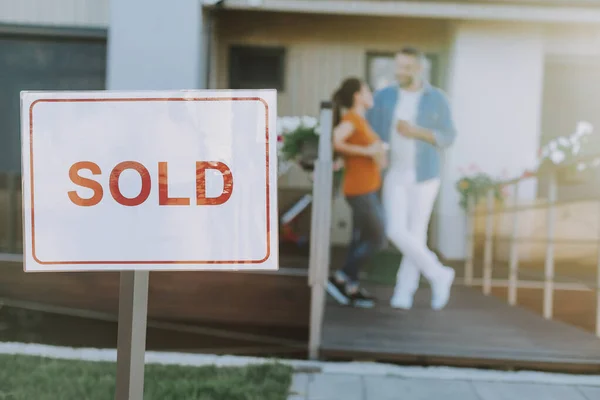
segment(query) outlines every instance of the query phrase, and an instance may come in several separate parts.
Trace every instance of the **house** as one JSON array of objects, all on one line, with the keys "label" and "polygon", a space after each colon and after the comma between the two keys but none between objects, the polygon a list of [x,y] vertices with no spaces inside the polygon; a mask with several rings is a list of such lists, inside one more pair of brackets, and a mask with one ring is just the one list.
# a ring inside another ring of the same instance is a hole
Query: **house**
[{"label": "house", "polygon": [[[170,2],[159,0],[20,0],[2,2],[0,9],[0,141],[0,171],[19,170],[18,91],[25,88],[60,88],[103,89],[105,73],[121,87],[135,88],[138,81],[154,79],[157,89],[210,88],[275,88],[279,89],[279,115],[317,115],[320,101],[328,98],[338,83],[349,74],[363,77],[376,87],[393,79],[391,63],[394,51],[404,44],[416,45],[426,52],[430,61],[430,80],[448,92],[459,132],[455,145],[445,154],[444,181],[434,218],[433,245],[446,259],[464,258],[464,215],[459,206],[455,185],[461,169],[472,164],[493,175],[517,176],[534,163],[540,143],[550,137],[569,133],[582,118],[600,127],[600,114],[594,111],[600,97],[600,0],[323,0],[181,0]],[[135,52],[143,66],[122,64],[118,55]],[[107,55],[106,41],[114,31],[118,41]],[[534,184],[520,195],[533,198],[537,195]]]}]

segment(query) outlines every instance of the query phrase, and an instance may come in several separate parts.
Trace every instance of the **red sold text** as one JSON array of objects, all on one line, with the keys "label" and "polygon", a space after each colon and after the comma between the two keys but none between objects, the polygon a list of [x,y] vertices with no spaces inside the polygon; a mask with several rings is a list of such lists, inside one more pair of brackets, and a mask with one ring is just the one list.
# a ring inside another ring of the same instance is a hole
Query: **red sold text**
[{"label": "red sold text", "polygon": [[[138,206],[147,200],[151,191],[152,181],[148,169],[141,163],[134,161],[125,161],[116,165],[109,174],[109,190],[113,200],[124,206]],[[196,166],[196,205],[217,205],[225,203],[231,196],[233,189],[233,178],[230,168],[222,162],[197,161]],[[67,192],[69,198],[75,205],[86,207],[98,205],[104,196],[104,189],[98,181],[80,175],[80,170],[88,170],[94,175],[102,175],[102,170],[96,163],[89,161],[78,161],[69,168],[69,177],[74,184],[93,190],[93,195],[88,198],[82,198],[75,190]],[[181,197],[170,197],[168,191],[168,162],[158,162],[158,204],[164,206],[190,206],[191,198]],[[134,197],[127,197],[122,194],[119,187],[119,179],[122,173],[129,169],[135,171],[141,176],[141,188],[139,194]],[[206,198],[206,169],[218,170],[221,174],[224,182],[222,193],[217,197]]]}]

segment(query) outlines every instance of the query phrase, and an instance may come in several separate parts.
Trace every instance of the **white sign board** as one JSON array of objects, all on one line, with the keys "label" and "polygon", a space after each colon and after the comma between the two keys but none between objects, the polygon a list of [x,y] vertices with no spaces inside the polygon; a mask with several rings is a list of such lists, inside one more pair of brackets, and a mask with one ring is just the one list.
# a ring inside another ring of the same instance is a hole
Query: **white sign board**
[{"label": "white sign board", "polygon": [[252,91],[102,92],[22,92],[21,99],[24,252],[25,271],[154,270],[274,270],[278,268],[276,109],[276,90]]}]

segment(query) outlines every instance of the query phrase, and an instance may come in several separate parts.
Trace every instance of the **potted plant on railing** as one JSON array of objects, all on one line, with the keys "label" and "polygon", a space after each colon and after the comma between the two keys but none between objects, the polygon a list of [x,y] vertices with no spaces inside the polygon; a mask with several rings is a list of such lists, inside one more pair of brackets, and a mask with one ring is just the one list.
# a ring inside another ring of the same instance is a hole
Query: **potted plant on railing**
[{"label": "potted plant on railing", "polygon": [[[320,127],[316,118],[308,116],[298,117],[291,117],[287,116],[278,118],[277,127],[281,145],[280,146],[279,157],[286,162],[294,162],[307,172],[313,171],[315,162],[318,157],[318,151]],[[338,191],[342,181],[344,169],[342,159],[336,158],[333,163],[333,195],[335,196]]]},{"label": "potted plant on railing", "polygon": [[550,169],[557,169],[557,181],[562,184],[580,184],[589,181],[592,176],[592,170],[584,163],[578,163],[574,162],[589,141],[589,137],[593,131],[593,126],[587,122],[582,121],[578,123],[575,132],[568,136],[563,136],[553,139],[541,148],[539,154],[538,167],[538,171],[543,172]]},{"label": "potted plant on railing", "polygon": [[[456,188],[460,197],[460,207],[471,214],[473,231],[470,233],[479,238],[485,231],[486,225],[487,196],[491,189],[494,196],[494,209],[498,209],[503,203],[505,196],[504,190],[492,176],[483,172],[476,165],[471,165],[467,170],[460,169],[462,176],[456,183]],[[494,216],[494,226],[497,226],[501,215],[496,213]],[[477,241],[480,240],[473,238]]]},{"label": "potted plant on railing", "polygon": [[481,201],[486,199],[487,194],[489,190],[493,190],[495,200],[501,203],[504,199],[504,194],[501,186],[497,184],[498,181],[490,176],[490,175],[479,170],[476,166],[472,165],[467,172],[463,172],[463,176],[455,184],[460,196],[460,206],[466,210],[468,206],[469,198],[473,199],[473,205],[477,206]]}]

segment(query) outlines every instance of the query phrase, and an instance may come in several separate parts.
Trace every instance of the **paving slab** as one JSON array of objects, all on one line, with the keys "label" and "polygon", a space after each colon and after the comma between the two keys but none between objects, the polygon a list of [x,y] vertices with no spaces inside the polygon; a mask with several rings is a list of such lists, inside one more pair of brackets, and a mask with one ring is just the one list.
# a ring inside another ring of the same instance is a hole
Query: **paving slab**
[{"label": "paving slab", "polygon": [[509,383],[491,382],[473,382],[472,384],[481,400],[577,400],[588,400],[580,390],[575,386],[544,384]]},{"label": "paving slab", "polygon": [[311,378],[311,375],[306,373],[296,373],[293,377],[291,386],[290,387],[288,400],[307,400],[309,386],[309,382]]},{"label": "paving slab", "polygon": [[470,383],[465,381],[456,381],[425,379],[406,379],[394,377],[364,377],[366,392],[366,400],[396,400],[400,399],[413,400],[429,400],[433,399],[456,400],[480,400]]},{"label": "paving slab", "polygon": [[600,387],[599,387],[578,386],[579,391],[586,397],[586,400],[599,400],[600,398]]},{"label": "paving slab", "polygon": [[451,400],[600,400],[600,387],[592,386],[545,383],[507,382],[461,379],[409,378],[386,375],[368,375],[333,373],[296,373],[293,379],[288,400],[399,400],[436,400],[440,399]]},{"label": "paving slab", "polygon": [[307,400],[365,400],[363,378],[360,376],[354,375],[332,374],[315,374],[309,379],[309,383]]}]

